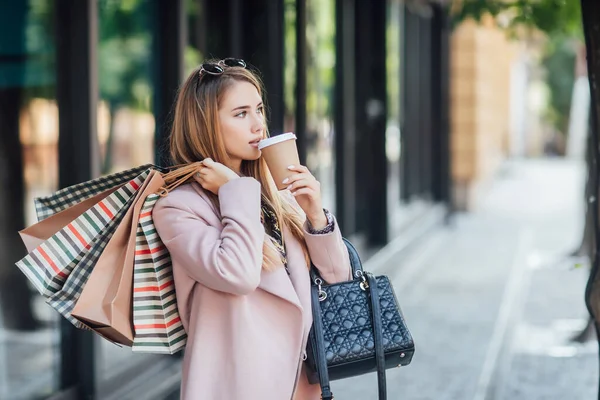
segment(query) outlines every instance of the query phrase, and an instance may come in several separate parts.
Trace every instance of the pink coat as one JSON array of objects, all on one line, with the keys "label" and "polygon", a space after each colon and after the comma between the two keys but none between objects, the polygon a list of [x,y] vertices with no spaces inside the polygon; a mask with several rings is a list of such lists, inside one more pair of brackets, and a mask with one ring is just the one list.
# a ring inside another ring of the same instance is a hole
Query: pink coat
[{"label": "pink coat", "polygon": [[[179,312],[188,337],[183,363],[181,398],[187,400],[315,400],[320,399],[320,386],[308,384],[302,361],[312,320],[309,272],[300,244],[287,230],[283,231],[291,276],[281,267],[272,272],[262,271],[262,249],[265,232],[260,220],[260,183],[253,178],[240,178],[231,181],[221,187],[219,192],[220,210],[215,209],[201,186],[195,183],[182,186],[157,202],[153,212],[154,221],[158,232],[171,254]],[[305,237],[311,259],[324,279],[331,283],[349,279],[351,274],[348,254],[339,230],[323,235],[310,235],[305,227]]]}]

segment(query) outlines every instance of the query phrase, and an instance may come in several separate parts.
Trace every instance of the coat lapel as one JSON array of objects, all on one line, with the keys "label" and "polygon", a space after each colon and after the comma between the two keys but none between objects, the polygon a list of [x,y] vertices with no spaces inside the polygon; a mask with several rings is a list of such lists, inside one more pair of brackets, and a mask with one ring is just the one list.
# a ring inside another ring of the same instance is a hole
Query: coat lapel
[{"label": "coat lapel", "polygon": [[284,228],[284,237],[288,259],[288,267],[291,272],[291,276],[288,275],[282,263],[272,272],[262,271],[261,276],[261,281],[258,287],[294,305],[302,311],[302,306],[296,291],[296,287],[300,287],[300,282],[297,282],[299,275],[298,268],[306,268],[304,260],[300,259],[296,256],[297,251],[296,247],[300,244],[291,236],[288,230]]}]

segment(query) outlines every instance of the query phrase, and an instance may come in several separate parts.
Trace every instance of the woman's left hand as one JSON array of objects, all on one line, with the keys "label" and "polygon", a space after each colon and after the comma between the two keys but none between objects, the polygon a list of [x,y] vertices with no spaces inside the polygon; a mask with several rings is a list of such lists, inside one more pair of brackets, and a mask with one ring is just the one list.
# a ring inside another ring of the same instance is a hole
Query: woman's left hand
[{"label": "woman's left hand", "polygon": [[290,171],[298,172],[282,182],[288,185],[287,189],[291,191],[292,195],[295,197],[298,204],[305,213],[313,228],[320,229],[327,225],[327,219],[323,210],[321,196],[320,183],[310,172],[307,167],[299,165],[300,166],[289,166]]}]

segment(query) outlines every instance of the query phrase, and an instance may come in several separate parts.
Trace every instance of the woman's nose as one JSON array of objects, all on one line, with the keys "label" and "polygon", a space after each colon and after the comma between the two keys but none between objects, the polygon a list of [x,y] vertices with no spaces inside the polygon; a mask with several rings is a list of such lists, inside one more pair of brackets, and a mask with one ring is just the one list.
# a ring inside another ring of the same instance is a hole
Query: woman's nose
[{"label": "woman's nose", "polygon": [[258,115],[257,114],[254,118],[254,122],[253,124],[252,131],[256,133],[257,132],[262,131],[264,128],[264,118]]}]

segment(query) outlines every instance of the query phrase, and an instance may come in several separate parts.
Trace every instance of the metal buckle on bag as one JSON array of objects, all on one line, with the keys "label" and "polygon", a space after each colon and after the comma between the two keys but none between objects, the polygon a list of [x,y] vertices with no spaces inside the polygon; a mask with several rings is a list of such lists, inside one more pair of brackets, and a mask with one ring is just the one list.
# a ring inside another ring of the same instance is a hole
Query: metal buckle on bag
[{"label": "metal buckle on bag", "polygon": [[323,301],[327,298],[327,294],[326,292],[322,290],[322,286],[321,286],[323,282],[320,278],[315,278],[314,282],[318,287],[318,297],[319,301]]},{"label": "metal buckle on bag", "polygon": [[360,284],[359,285],[362,290],[365,291],[369,288],[369,285],[365,275],[364,274],[362,270],[357,270],[355,273],[356,278],[360,278],[361,280]]}]

